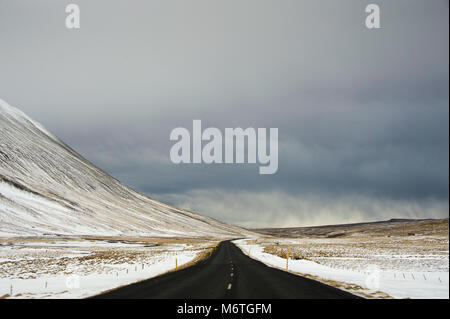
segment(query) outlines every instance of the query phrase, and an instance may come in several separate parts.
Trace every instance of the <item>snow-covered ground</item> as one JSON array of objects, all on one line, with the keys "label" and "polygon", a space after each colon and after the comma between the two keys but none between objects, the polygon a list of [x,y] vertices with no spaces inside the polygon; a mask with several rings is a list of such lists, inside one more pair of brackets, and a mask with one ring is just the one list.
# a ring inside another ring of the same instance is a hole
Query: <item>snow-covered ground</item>
[{"label": "snow-covered ground", "polygon": [[244,229],[186,210],[177,208],[152,199],[131,189],[84,158],[18,109],[0,100],[0,298],[25,298],[86,297],[112,288],[155,276],[191,261],[218,239],[238,238],[252,233]]},{"label": "snow-covered ground", "polygon": [[[382,245],[385,239],[379,238],[378,249],[372,249],[378,243],[372,238],[369,247],[365,246],[362,238],[327,239],[321,238],[304,238],[292,239],[272,238],[234,241],[244,253],[270,266],[286,270],[286,258],[287,248],[290,248],[290,256],[298,259],[288,259],[288,270],[323,282],[365,297],[378,298],[449,298],[449,280],[448,237],[441,239],[442,245],[435,247],[434,253],[425,247],[430,246],[424,238],[411,238],[412,245],[418,249],[414,252],[405,244],[394,249],[390,246]],[[311,254],[305,257],[307,251]]]},{"label": "snow-covered ground", "polygon": [[149,239],[135,242],[116,240],[87,240],[79,238],[67,239],[54,238],[50,239],[34,239],[7,239],[0,242],[0,298],[82,298],[94,295],[107,290],[156,276],[184,265],[194,260],[198,255],[214,246],[216,242],[206,242],[196,241],[183,243],[175,240],[153,240]]},{"label": "snow-covered ground", "polygon": [[163,236],[168,237],[180,236],[189,237],[202,236],[226,238],[237,238],[249,232],[241,228],[231,225],[185,210],[176,208],[154,200],[129,188],[84,158],[18,109],[9,105],[0,98],[0,237],[21,236],[41,236],[46,234],[85,235]]}]

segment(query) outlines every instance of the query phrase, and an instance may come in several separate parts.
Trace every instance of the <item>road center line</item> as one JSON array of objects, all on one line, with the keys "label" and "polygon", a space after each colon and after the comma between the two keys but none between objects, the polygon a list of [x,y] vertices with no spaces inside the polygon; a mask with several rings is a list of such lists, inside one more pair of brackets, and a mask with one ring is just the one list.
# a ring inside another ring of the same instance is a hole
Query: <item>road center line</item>
[{"label": "road center line", "polygon": [[231,283],[230,283],[227,288],[229,291],[231,289],[232,285]]}]

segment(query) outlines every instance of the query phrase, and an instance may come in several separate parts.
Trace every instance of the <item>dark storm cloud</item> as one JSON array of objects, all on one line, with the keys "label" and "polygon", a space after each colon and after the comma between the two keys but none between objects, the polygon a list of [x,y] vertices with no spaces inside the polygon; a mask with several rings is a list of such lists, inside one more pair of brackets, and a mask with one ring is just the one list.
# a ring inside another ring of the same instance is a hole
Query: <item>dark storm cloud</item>
[{"label": "dark storm cloud", "polygon": [[[448,144],[448,1],[374,1],[381,6],[382,29],[369,31],[364,26],[366,1],[145,1],[77,1],[82,11],[81,30],[71,31],[64,29],[65,1],[3,1],[0,6],[0,97],[28,113],[97,165],[138,190],[221,219],[246,225],[301,224],[379,219],[391,216],[448,217]],[[268,176],[259,175],[257,165],[173,165],[169,158],[171,129],[182,126],[191,129],[193,119],[201,119],[204,127],[279,127],[279,172]]]}]

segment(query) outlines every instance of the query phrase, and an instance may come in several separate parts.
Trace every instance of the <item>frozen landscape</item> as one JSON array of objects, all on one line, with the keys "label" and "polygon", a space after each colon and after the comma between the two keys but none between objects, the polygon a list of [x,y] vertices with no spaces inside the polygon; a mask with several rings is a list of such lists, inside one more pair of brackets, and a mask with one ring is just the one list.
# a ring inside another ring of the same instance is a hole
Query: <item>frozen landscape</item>
[{"label": "frozen landscape", "polygon": [[257,230],[266,237],[235,241],[243,252],[269,265],[286,270],[286,256],[289,248],[289,258],[288,267],[289,271],[309,277],[365,297],[374,298],[449,298],[449,220],[396,220],[383,222],[348,225],[336,225],[313,227]]},{"label": "frozen landscape", "polygon": [[244,253],[273,267],[286,269],[286,258],[289,249],[288,271],[314,279],[364,297],[373,298],[449,298],[449,261],[448,220],[392,220],[384,222],[310,227],[248,230],[156,201],[129,188],[88,161],[19,110],[0,100],[0,298],[84,298],[186,266],[209,257],[219,242],[228,239],[245,238],[234,241]]},{"label": "frozen landscape", "polygon": [[17,109],[0,99],[0,298],[77,298],[91,296],[106,290],[155,276],[204,257],[220,240],[245,236],[252,232],[185,210],[179,209],[152,199],[129,188],[82,157],[44,128]]},{"label": "frozen landscape", "polygon": [[88,235],[164,236],[168,237],[179,236],[191,237],[198,236],[215,236],[223,238],[238,237],[248,232],[241,228],[220,222],[195,213],[170,206],[152,199],[131,189],[106,173],[85,159],[19,110],[0,100],[0,237],[54,235],[61,234]]},{"label": "frozen landscape", "polygon": [[117,287],[153,277],[172,270],[179,269],[209,255],[218,242],[213,240],[183,239],[125,238],[44,237],[41,238],[18,238],[0,239],[0,298],[82,298],[91,296]]}]

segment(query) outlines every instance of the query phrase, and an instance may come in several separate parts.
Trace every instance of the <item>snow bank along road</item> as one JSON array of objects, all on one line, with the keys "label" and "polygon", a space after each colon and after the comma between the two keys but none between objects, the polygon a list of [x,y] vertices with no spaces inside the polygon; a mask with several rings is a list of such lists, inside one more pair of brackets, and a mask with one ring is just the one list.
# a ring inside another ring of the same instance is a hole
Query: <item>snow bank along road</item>
[{"label": "snow bank along road", "polygon": [[211,257],[193,266],[127,286],[93,297],[97,298],[166,298],[170,299],[223,298],[271,298],[275,299],[294,298],[314,298],[318,299],[333,298],[357,298],[356,296],[325,284],[270,267],[243,254],[241,250],[229,241],[221,242]]}]

